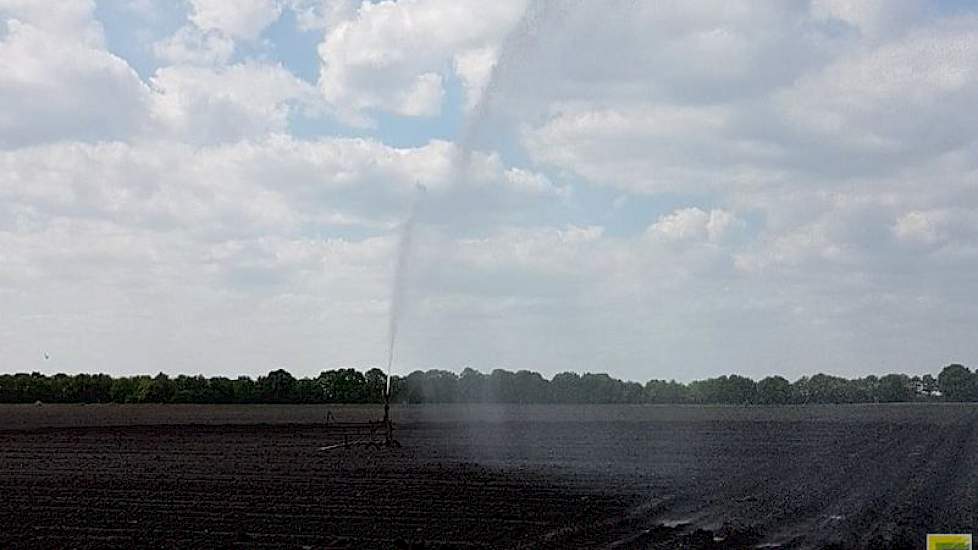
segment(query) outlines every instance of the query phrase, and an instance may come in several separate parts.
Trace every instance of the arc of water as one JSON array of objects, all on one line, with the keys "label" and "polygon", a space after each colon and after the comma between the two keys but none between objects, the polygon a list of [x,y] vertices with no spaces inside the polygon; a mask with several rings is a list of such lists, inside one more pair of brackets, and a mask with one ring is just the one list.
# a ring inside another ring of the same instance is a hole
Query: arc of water
[{"label": "arc of water", "polygon": [[[468,178],[471,152],[483,127],[491,116],[495,101],[504,93],[506,80],[512,78],[513,69],[524,63],[527,52],[535,47],[536,37],[544,20],[560,20],[584,0],[529,0],[527,7],[514,29],[504,38],[499,55],[480,99],[471,112],[460,136],[458,156],[454,159],[451,176],[460,184],[464,184]],[[390,397],[391,385],[391,374],[409,264],[413,236],[419,205],[426,189],[419,183],[418,192],[408,217],[402,227],[390,304],[386,382],[386,397]]]},{"label": "arc of water", "polygon": [[390,303],[388,335],[388,351],[386,375],[386,396],[389,397],[391,390],[391,373],[398,330],[404,296],[414,229],[421,201],[425,192],[425,186],[416,183],[417,193],[408,217],[402,226],[399,243]]}]

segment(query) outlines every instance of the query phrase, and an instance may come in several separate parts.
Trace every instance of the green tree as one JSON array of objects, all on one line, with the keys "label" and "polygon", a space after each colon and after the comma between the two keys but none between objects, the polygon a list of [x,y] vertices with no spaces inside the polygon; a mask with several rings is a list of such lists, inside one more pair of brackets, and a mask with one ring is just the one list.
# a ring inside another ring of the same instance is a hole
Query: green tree
[{"label": "green tree", "polygon": [[978,401],[978,382],[976,382],[976,374],[966,367],[959,364],[952,364],[945,367],[938,376],[938,386],[946,401],[955,401],[959,402],[972,401]]},{"label": "green tree", "polygon": [[881,401],[880,390],[881,392],[880,382],[880,378],[874,375],[868,376],[848,381],[848,391],[847,395],[851,398],[851,402],[862,403],[873,403]]},{"label": "green tree", "polygon": [[597,404],[602,403],[618,403],[622,402],[623,390],[623,383],[619,380],[613,378],[607,374],[585,373],[581,378],[581,385],[583,393],[584,402]]},{"label": "green tree", "polygon": [[650,403],[659,404],[678,404],[687,402],[690,398],[688,394],[688,389],[686,385],[679,383],[674,380],[667,381],[663,380],[651,379],[644,386],[645,400]]},{"label": "green tree", "polygon": [[584,395],[584,390],[580,374],[572,372],[563,372],[554,375],[550,383],[550,391],[554,402],[567,404],[574,403],[581,403],[585,402]]},{"label": "green tree", "polygon": [[736,404],[749,404],[754,403],[756,399],[757,387],[755,382],[751,379],[743,376],[735,375],[721,376],[721,403]]},{"label": "green tree", "polygon": [[804,377],[793,383],[793,400],[802,403],[822,403],[833,404],[854,402],[854,391],[849,381],[843,378],[820,373],[808,378]]},{"label": "green tree", "polygon": [[490,374],[488,380],[488,394],[490,402],[503,403],[513,403],[517,401],[515,382],[515,374],[510,371],[502,369],[494,369]]},{"label": "green tree", "polygon": [[365,390],[365,401],[372,403],[382,403],[384,400],[384,393],[386,392],[387,380],[386,374],[380,368],[371,368],[364,374]]},{"label": "green tree", "polygon": [[259,402],[259,397],[257,385],[254,380],[247,376],[240,376],[232,382],[232,386],[233,402],[243,404]]},{"label": "green tree", "polygon": [[753,380],[737,375],[726,376],[690,382],[689,389],[691,398],[695,403],[743,404],[754,403],[756,391],[756,385]]},{"label": "green tree", "polygon": [[296,381],[296,388],[293,402],[305,404],[310,404],[325,403],[325,398],[322,386],[317,379],[301,378]]},{"label": "green tree", "polygon": [[167,403],[171,402],[176,390],[174,383],[167,375],[161,372],[155,377],[151,378],[147,376],[138,377],[136,391],[136,402],[143,403]]},{"label": "green tree", "polygon": [[259,399],[265,403],[293,403],[297,392],[297,383],[295,378],[288,372],[283,369],[278,369],[270,372],[267,376],[260,377],[256,383]]},{"label": "green tree", "polygon": [[458,377],[454,372],[443,370],[432,369],[424,373],[422,377],[423,391],[425,402],[446,403],[456,402],[458,399]]},{"label": "green tree", "polygon": [[136,380],[130,377],[121,377],[113,380],[110,390],[110,397],[112,402],[117,403],[135,403],[137,399],[136,394],[137,387]]},{"label": "green tree", "polygon": [[645,396],[644,387],[640,384],[636,382],[623,382],[622,399],[621,403],[637,404],[645,402]]},{"label": "green tree", "polygon": [[908,402],[914,400],[914,389],[911,384],[910,378],[906,375],[900,374],[889,374],[882,377],[879,381],[878,398],[879,402],[887,403],[898,402]]},{"label": "green tree", "polygon": [[761,380],[757,385],[757,403],[767,405],[780,405],[789,403],[791,400],[791,385],[789,381],[783,377],[779,376],[770,376]]},{"label": "green tree", "polygon": [[488,395],[487,380],[484,374],[471,368],[465,368],[459,377],[458,386],[459,399],[463,402],[473,403],[486,402]]},{"label": "green tree", "polygon": [[213,403],[214,399],[210,392],[209,381],[202,376],[191,376],[179,375],[172,381],[175,389],[171,402],[178,403]]},{"label": "green tree", "polygon": [[62,403],[74,403],[78,402],[77,386],[74,385],[73,377],[63,373],[57,373],[49,378],[37,372],[32,372],[29,379],[22,379],[30,384],[29,395],[25,395],[25,402],[39,400],[43,402]]},{"label": "green tree", "polygon": [[351,368],[324,371],[319,375],[318,380],[327,403],[362,403],[367,401],[367,389],[366,380],[363,374]]},{"label": "green tree", "polygon": [[427,401],[425,390],[426,381],[424,371],[417,370],[408,374],[399,384],[399,389],[398,394],[403,400],[413,404],[423,403]]},{"label": "green tree", "polygon": [[[686,385],[674,381],[650,380],[643,386],[611,377],[607,374],[562,372],[549,380],[530,370],[511,371],[496,369],[489,376],[467,367],[460,376],[445,370],[416,371],[404,378],[391,376],[392,401],[397,402],[605,403],[704,403],[747,404],[893,402],[936,399],[942,394],[947,401],[978,401],[978,373],[956,364],[945,367],[938,377],[896,374],[850,379],[822,374],[801,378],[792,384],[781,376],[770,376],[757,383],[743,376],[729,375],[694,381]],[[47,375],[37,373],[0,374],[0,402],[73,402],[164,403],[175,402],[198,403],[351,403],[382,402],[387,376],[379,369],[373,368],[364,373],[352,368],[325,371],[315,378],[296,379],[282,368],[254,381],[245,375],[233,380],[224,377],[178,376],[172,380],[165,374],[113,378],[105,374]]]},{"label": "green tree", "polygon": [[546,403],[551,401],[549,382],[542,377],[539,373],[526,370],[520,370],[515,373],[513,378],[514,386],[514,397],[516,402],[521,403]]},{"label": "green tree", "polygon": [[208,380],[208,385],[211,402],[221,404],[235,403],[234,382],[226,377],[215,377]]}]

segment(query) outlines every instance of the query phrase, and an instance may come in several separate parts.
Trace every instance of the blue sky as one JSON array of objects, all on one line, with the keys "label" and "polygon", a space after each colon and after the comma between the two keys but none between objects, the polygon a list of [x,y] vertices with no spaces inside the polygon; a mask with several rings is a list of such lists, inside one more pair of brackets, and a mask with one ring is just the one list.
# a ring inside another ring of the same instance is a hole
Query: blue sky
[{"label": "blue sky", "polygon": [[419,182],[426,188],[410,260],[395,370],[483,368],[599,371],[630,379],[693,378],[736,372],[752,376],[935,371],[948,362],[974,362],[974,268],[978,266],[978,125],[978,15],[970,2],[812,0],[795,2],[607,2],[408,0],[363,3],[353,0],[65,0],[54,7],[21,0],[0,0],[0,314],[0,340],[12,370],[259,374],[280,366],[303,375],[338,366],[368,367],[384,363],[396,248]]}]

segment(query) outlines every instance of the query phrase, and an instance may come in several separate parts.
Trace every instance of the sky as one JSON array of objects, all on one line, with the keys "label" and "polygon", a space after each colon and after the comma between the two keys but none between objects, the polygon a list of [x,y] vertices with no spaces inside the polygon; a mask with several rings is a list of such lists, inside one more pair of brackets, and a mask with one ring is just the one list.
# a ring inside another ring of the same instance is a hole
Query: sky
[{"label": "sky", "polygon": [[978,38],[978,9],[972,3],[907,0],[685,0],[681,1],[485,0],[0,0],[0,371],[258,375],[279,367],[307,377],[329,368],[382,366],[386,362],[390,304],[402,227],[416,203],[417,217],[404,277],[394,372],[433,368],[603,372],[631,380],[700,378],[717,375],[927,373],[953,362],[975,365],[978,346]]}]

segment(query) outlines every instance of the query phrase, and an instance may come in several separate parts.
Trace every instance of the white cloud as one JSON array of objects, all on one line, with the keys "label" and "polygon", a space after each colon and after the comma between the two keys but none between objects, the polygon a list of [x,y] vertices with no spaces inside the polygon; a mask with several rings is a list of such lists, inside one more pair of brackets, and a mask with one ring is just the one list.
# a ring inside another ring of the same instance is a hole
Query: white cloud
[{"label": "white cloud", "polygon": [[[35,4],[7,1],[0,9],[0,24],[7,30],[0,35],[0,101],[8,108],[0,112],[0,146],[16,147],[60,140],[86,141],[173,138],[198,143],[229,141],[285,130],[291,115],[298,112],[313,118],[325,116],[325,105],[314,88],[279,65],[253,59],[231,66],[226,65],[235,48],[225,29],[207,24],[208,31],[188,25],[152,47],[158,57],[174,65],[159,69],[145,83],[125,60],[106,50],[101,24],[96,21],[92,2],[63,2],[47,16]],[[206,21],[225,10],[237,13],[230,4],[201,4],[199,13]]]},{"label": "white cloud", "polygon": [[289,113],[306,108],[312,113],[316,113],[318,97],[313,87],[295,76],[281,66],[250,62],[219,68],[180,66],[166,67],[157,71],[150,81],[155,92],[153,108],[154,117],[165,129],[193,142],[232,141],[287,129]]},{"label": "white cloud", "polygon": [[971,209],[956,207],[921,211],[917,210],[907,212],[898,218],[892,228],[895,236],[902,242],[913,245],[936,246],[947,248],[957,248],[966,247],[975,248],[975,239],[978,235],[978,209]]},{"label": "white cloud", "polygon": [[[395,149],[370,140],[338,139],[303,141],[281,135],[260,140],[202,147],[160,142],[43,145],[0,152],[0,171],[6,175],[0,190],[0,237],[6,310],[0,331],[10,330],[12,322],[30,334],[11,353],[12,360],[24,365],[33,345],[51,346],[53,355],[121,373],[133,369],[224,372],[227,363],[200,361],[202,351],[218,345],[233,350],[225,357],[245,372],[260,373],[285,346],[297,350],[293,360],[323,366],[373,362],[384,336],[387,294],[396,235],[391,223],[400,221],[413,193],[414,176],[430,169],[429,201],[448,193],[454,147],[441,141],[416,149]],[[585,246],[601,237],[599,228],[567,228],[529,244],[523,262],[545,252],[554,258],[559,246]],[[299,345],[314,333],[336,334],[354,328],[361,336],[349,344]],[[500,169],[493,175],[500,191],[525,196],[539,192],[528,184],[510,185],[514,172]],[[351,227],[359,237],[329,236],[338,228]],[[451,241],[458,239],[437,226],[432,230]],[[137,364],[120,365],[113,354],[124,356]],[[542,181],[524,170],[516,179]],[[447,266],[460,265],[461,257],[452,255]],[[236,318],[234,330],[227,330],[227,319]],[[275,328],[290,325],[289,335]]]},{"label": "white cloud", "polygon": [[[848,56],[818,72],[802,78],[793,86],[775,95],[780,111],[791,126],[824,149],[838,154],[867,158],[876,165],[893,166],[957,148],[975,141],[971,128],[978,122],[967,107],[978,99],[978,31],[966,21],[954,21],[910,32],[902,40]],[[865,160],[856,158],[857,166],[863,167]]]},{"label": "white cloud", "polygon": [[938,226],[942,221],[943,216],[938,213],[931,212],[927,213],[918,211],[914,211],[906,214],[898,219],[894,227],[894,232],[899,239],[911,242],[918,242],[924,244],[933,244],[943,237],[939,232]]},{"label": "white cloud", "polygon": [[284,5],[278,0],[237,0],[230,2],[223,0],[190,0],[192,7],[192,12],[188,18],[201,29],[208,30],[217,30],[226,35],[239,39],[252,41],[257,39],[266,27],[278,19],[281,14]]},{"label": "white cloud", "polygon": [[126,136],[138,131],[146,121],[146,106],[149,101],[149,90],[126,62],[102,49],[97,38],[93,37],[95,25],[85,26],[71,18],[69,24],[56,17],[39,27],[17,19],[0,19],[6,33],[0,33],[0,129],[0,147],[13,147],[53,140],[76,139],[112,139]]},{"label": "white cloud", "polygon": [[322,65],[320,87],[327,100],[352,117],[373,109],[388,111],[408,116],[429,116],[441,112],[444,75],[454,61],[456,70],[471,93],[481,78],[484,82],[494,48],[522,13],[524,1],[489,2],[433,0],[403,0],[362,4],[355,17],[341,22],[329,30],[319,49]]},{"label": "white cloud", "polygon": [[736,218],[731,212],[720,209],[714,209],[708,212],[695,207],[681,209],[661,218],[654,224],[648,228],[647,234],[654,238],[660,237],[670,240],[684,241],[689,240],[706,240],[712,242],[718,242],[727,237],[732,230],[743,225],[742,221]]},{"label": "white cloud", "polygon": [[628,109],[561,110],[540,127],[524,128],[523,141],[533,158],[549,165],[570,170],[594,182],[622,188],[634,192],[656,192],[694,188],[700,189],[724,185],[730,176],[718,177],[714,169],[716,165],[734,169],[739,165],[761,160],[777,155],[773,147],[743,139],[730,138],[732,113],[729,109],[714,107],[657,106]]},{"label": "white cloud", "polygon": [[[904,6],[913,15],[899,32],[875,33],[873,38],[839,31],[805,9],[784,5],[734,3],[712,14],[698,13],[694,4],[675,11],[637,8],[625,20],[611,16],[605,25],[590,30],[583,14],[567,15],[557,36],[576,39],[555,39],[523,54],[523,66],[510,80],[495,103],[521,125],[522,142],[535,160],[595,182],[641,193],[716,191],[744,184],[750,188],[791,180],[805,186],[813,177],[836,179],[894,172],[897,168],[964,147],[973,142],[971,104],[976,100],[974,19],[970,16],[939,17]],[[588,56],[591,51],[616,51],[616,56]],[[756,32],[760,21],[771,21],[770,31]],[[582,8],[592,21],[598,15]]]},{"label": "white cloud", "polygon": [[508,184],[521,191],[532,194],[546,195],[550,194],[562,197],[569,197],[569,189],[565,187],[557,187],[545,174],[532,172],[519,168],[510,168],[505,171],[505,180]]},{"label": "white cloud", "polygon": [[296,15],[297,23],[301,30],[325,30],[340,22],[347,20],[355,16],[359,4],[359,0],[288,0],[289,5]]},{"label": "white cloud", "polygon": [[[562,193],[544,177],[529,171],[504,167],[497,159],[483,159],[484,170],[471,191],[450,177],[456,149],[449,143],[434,141],[422,147],[397,149],[372,140],[338,138],[306,141],[279,134],[258,139],[200,147],[162,141],[87,144],[69,143],[45,145],[0,152],[0,165],[5,185],[0,188],[0,202],[44,220],[60,217],[109,220],[120,225],[163,230],[182,228],[202,239],[249,238],[260,235],[293,235],[303,227],[326,231],[341,225],[371,232],[388,230],[399,222],[415,193],[415,183],[423,181],[428,190],[426,199],[434,209],[444,201],[477,200],[465,198],[467,192],[490,191],[496,197],[512,196],[510,204],[526,204],[534,196],[545,202]],[[484,201],[479,206],[484,212],[492,207]]]},{"label": "white cloud", "polygon": [[603,235],[603,228],[596,226],[582,227],[568,226],[563,228],[504,229],[500,234],[481,239],[464,239],[458,243],[458,259],[462,264],[492,271],[500,269],[526,269],[556,276],[578,272],[583,266],[578,263],[584,249],[597,243]]},{"label": "white cloud", "polygon": [[193,64],[216,65],[225,64],[231,57],[234,52],[234,43],[232,39],[214,31],[203,31],[198,27],[189,25],[180,28],[176,33],[154,44],[153,51],[158,58],[170,64]]},{"label": "white cloud", "polygon": [[94,18],[95,0],[65,0],[54,3],[45,3],[32,0],[0,0],[0,21],[14,19],[57,37],[57,42],[66,41],[81,43],[91,48],[101,48],[104,44],[103,28]]}]

